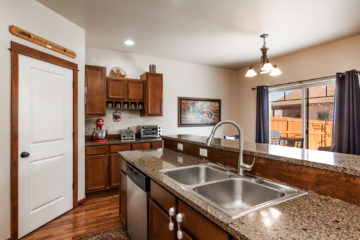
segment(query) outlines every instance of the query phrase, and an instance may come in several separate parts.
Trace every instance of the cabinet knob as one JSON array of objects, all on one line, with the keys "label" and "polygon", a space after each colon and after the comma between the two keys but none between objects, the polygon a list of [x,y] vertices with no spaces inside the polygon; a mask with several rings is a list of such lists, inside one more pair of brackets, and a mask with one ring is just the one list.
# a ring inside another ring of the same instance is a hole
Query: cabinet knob
[{"label": "cabinet knob", "polygon": [[170,219],[169,226],[169,230],[172,231],[174,230],[175,226],[173,221],[172,218],[173,217],[175,216],[176,211],[174,207],[171,207],[169,210],[169,215]]},{"label": "cabinet knob", "polygon": [[185,215],[183,213],[179,213],[176,215],[177,227],[178,228],[177,235],[177,239],[179,240],[183,239],[183,233],[181,229],[181,223],[184,222],[185,218]]}]

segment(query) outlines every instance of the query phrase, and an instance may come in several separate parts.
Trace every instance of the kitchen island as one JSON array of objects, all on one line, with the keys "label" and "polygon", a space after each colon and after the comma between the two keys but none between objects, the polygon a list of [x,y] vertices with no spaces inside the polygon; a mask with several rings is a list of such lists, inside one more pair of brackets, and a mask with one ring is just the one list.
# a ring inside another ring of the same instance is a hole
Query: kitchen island
[{"label": "kitchen island", "polygon": [[360,207],[356,205],[351,204],[329,197],[320,195],[310,191],[307,195],[273,206],[239,218],[233,219],[213,206],[197,197],[173,182],[159,173],[160,170],[169,169],[209,162],[205,159],[201,159],[164,148],[163,149],[139,151],[130,151],[120,152],[121,158],[137,168],[148,176],[155,182],[182,201],[207,218],[235,238],[240,239],[252,239],[256,240],[261,239],[360,239]]}]

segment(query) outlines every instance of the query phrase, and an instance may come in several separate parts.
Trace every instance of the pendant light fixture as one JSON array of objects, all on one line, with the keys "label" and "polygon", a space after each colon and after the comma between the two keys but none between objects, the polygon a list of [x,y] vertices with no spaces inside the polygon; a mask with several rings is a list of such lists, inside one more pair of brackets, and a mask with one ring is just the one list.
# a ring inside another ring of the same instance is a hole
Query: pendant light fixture
[{"label": "pendant light fixture", "polygon": [[250,66],[248,70],[245,75],[247,77],[253,77],[257,75],[257,74],[254,68],[260,68],[259,74],[268,74],[271,76],[277,76],[282,74],[281,70],[275,65],[273,66],[270,62],[267,56],[267,52],[269,49],[266,45],[266,37],[270,36],[267,34],[263,34],[259,36],[262,38],[263,38],[263,45],[260,50],[261,50],[262,54],[260,63],[258,65],[254,66]]}]

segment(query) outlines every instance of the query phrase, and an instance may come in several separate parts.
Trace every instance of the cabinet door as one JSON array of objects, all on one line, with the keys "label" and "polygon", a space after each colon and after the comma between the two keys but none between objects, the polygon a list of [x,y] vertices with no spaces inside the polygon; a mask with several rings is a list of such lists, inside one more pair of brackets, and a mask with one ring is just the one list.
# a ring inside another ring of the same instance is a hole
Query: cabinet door
[{"label": "cabinet door", "polygon": [[228,240],[230,237],[226,232],[199,213],[181,201],[179,199],[178,204],[178,213],[183,213],[185,216],[185,221],[181,224],[181,228],[185,231],[189,233],[197,239],[218,240]]},{"label": "cabinet door", "polygon": [[140,80],[128,80],[128,91],[127,98],[128,100],[139,101],[143,101],[144,99],[144,94],[143,90],[144,86],[144,81]]},{"label": "cabinet door", "polygon": [[132,150],[146,150],[151,148],[151,143],[136,143],[132,144]]},{"label": "cabinet door", "polygon": [[86,116],[104,116],[106,113],[105,91],[106,71],[105,67],[96,66],[92,66],[86,65],[85,68],[85,77],[86,93],[85,112]]},{"label": "cabinet door", "polygon": [[109,161],[107,155],[95,155],[91,156],[86,156],[86,167],[85,171],[86,179],[86,192],[90,192],[102,190],[105,190],[109,188],[109,177],[108,172],[109,164],[108,166]]},{"label": "cabinet door", "polygon": [[[149,200],[149,240],[158,240],[162,239],[171,240],[175,240],[176,238],[175,234],[176,230],[175,228],[172,232],[169,229],[169,223],[170,219],[168,214],[165,212],[159,207],[150,199]],[[176,224],[175,219],[173,219],[174,223],[175,226]]]},{"label": "cabinet door", "polygon": [[145,84],[146,94],[145,99],[146,97],[145,115],[148,116],[163,116],[163,76],[162,74],[154,73],[144,73],[146,74],[141,77],[146,79]]},{"label": "cabinet door", "polygon": [[126,99],[127,91],[127,81],[123,79],[112,79],[108,78],[107,83],[107,98],[111,99],[122,100]]},{"label": "cabinet door", "polygon": [[110,187],[113,188],[119,187],[120,183],[120,162],[121,158],[119,154],[115,153],[117,154],[111,154],[110,157]]},{"label": "cabinet door", "polygon": [[127,178],[125,173],[121,171],[120,172],[120,217],[122,221],[126,228],[127,222]]}]

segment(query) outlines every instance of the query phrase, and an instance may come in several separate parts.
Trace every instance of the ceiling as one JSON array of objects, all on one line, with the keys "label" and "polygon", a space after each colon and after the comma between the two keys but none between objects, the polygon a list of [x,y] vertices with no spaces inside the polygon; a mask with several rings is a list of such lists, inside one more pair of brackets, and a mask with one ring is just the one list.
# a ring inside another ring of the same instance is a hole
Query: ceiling
[{"label": "ceiling", "polygon": [[[195,63],[214,66],[237,69],[259,59],[262,41],[258,36],[263,33],[270,33],[267,44],[270,49],[268,53],[270,58],[309,47],[360,33],[360,0],[207,0],[60,0],[38,0],[38,1],[86,30],[86,45],[101,48],[112,49],[144,55],[153,56]],[[130,47],[123,44],[125,39],[132,39],[137,43]]]}]

